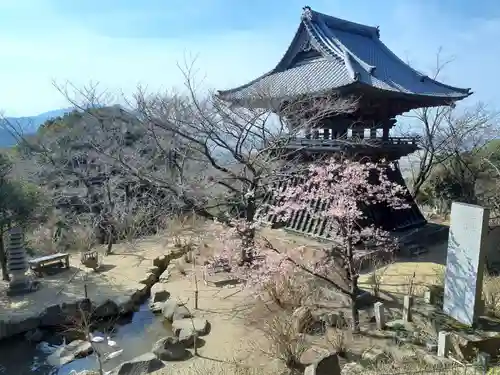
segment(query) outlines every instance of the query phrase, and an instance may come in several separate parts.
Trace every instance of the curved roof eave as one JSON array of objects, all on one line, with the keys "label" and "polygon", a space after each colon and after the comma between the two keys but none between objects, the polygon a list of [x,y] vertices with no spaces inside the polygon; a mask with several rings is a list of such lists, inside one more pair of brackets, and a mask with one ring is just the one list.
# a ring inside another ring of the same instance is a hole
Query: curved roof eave
[{"label": "curved roof eave", "polygon": [[406,63],[389,48],[378,38],[374,40],[379,46],[383,50],[394,59],[401,63],[405,65],[417,75],[421,77],[422,79],[430,81],[438,86],[454,91],[458,93],[462,93],[464,95],[462,99],[472,95],[471,88],[461,88],[445,84],[441,82],[431,78],[419,72],[410,65]]}]

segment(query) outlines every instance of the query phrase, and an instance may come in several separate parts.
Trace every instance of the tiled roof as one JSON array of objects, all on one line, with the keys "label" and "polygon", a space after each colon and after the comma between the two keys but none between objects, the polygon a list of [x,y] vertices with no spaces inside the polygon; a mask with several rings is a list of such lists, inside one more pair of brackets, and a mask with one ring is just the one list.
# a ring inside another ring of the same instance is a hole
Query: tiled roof
[{"label": "tiled roof", "polygon": [[428,97],[437,100],[442,99],[443,103],[462,99],[471,94],[470,89],[462,89],[443,84],[423,75],[412,68],[398,57],[381,42],[378,28],[363,25],[343,20],[313,11],[305,6],[300,25],[294,38],[283,58],[273,70],[249,83],[234,89],[218,92],[222,99],[235,102],[268,98],[284,99],[306,94],[315,94],[347,87],[351,85],[364,86],[384,91],[411,96]]}]

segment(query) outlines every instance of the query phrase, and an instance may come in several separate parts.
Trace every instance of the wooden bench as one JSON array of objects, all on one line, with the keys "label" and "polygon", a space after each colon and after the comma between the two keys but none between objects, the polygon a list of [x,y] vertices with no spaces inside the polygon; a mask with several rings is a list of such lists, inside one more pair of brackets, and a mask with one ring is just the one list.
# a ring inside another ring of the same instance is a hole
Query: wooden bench
[{"label": "wooden bench", "polygon": [[43,276],[43,270],[49,266],[58,265],[65,268],[69,268],[69,253],[57,253],[32,259],[28,261],[29,266],[32,271],[39,277]]}]

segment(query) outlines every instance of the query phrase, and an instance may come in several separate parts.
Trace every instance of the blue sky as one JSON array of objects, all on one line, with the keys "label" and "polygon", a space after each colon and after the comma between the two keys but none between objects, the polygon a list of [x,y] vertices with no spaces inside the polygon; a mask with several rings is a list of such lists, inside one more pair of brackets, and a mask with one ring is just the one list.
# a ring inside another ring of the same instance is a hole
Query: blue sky
[{"label": "blue sky", "polygon": [[397,54],[423,71],[432,71],[437,50],[443,46],[444,56],[455,58],[441,77],[446,83],[474,89],[475,94],[468,102],[482,100],[500,109],[497,92],[500,79],[497,74],[500,55],[500,2],[483,0],[311,0],[307,3],[294,0],[263,1],[191,0],[0,0],[0,110],[9,116],[31,115],[68,105],[67,101],[52,85],[53,80],[62,83],[68,80],[78,86],[93,82],[113,93],[132,94],[139,83],[151,90],[163,90],[182,86],[183,78],[176,64],[197,55],[198,78],[203,80],[203,87],[228,88],[241,84],[273,68],[286,49],[297,27],[303,5],[309,5],[315,10],[360,23],[380,26],[382,40]]}]

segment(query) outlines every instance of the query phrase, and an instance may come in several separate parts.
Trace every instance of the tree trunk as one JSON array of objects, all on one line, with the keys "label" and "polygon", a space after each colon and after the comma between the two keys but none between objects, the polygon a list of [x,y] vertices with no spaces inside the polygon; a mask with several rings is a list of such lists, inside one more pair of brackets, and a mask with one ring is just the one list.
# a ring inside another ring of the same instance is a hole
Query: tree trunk
[{"label": "tree trunk", "polygon": [[254,198],[248,198],[246,210],[245,221],[246,226],[240,234],[242,243],[241,256],[241,263],[251,263],[254,258],[255,238],[255,233],[256,233],[254,225],[256,210],[256,203]]},{"label": "tree trunk", "polygon": [[7,264],[7,256],[4,242],[3,233],[3,227],[0,227],[0,261],[2,272],[2,280],[6,281],[10,281]]},{"label": "tree trunk", "polygon": [[359,322],[360,321],[358,305],[357,300],[357,295],[358,294],[354,295],[350,294],[351,302],[352,323],[352,324],[351,328],[353,333],[357,333],[360,331],[360,327]]},{"label": "tree trunk", "polygon": [[360,321],[358,305],[358,297],[359,293],[358,282],[358,276],[356,275],[352,277],[351,282],[351,291],[350,296],[351,300],[352,322],[352,330],[355,334],[356,333],[360,331],[360,327],[359,322]]},{"label": "tree trunk", "polygon": [[352,326],[351,328],[353,333],[359,332],[360,328],[359,326],[359,322],[358,297],[358,277],[357,269],[355,264],[354,253],[355,250],[352,242],[352,238],[349,234],[346,239],[346,244],[347,276],[348,280],[350,284],[350,292],[352,319]]}]

